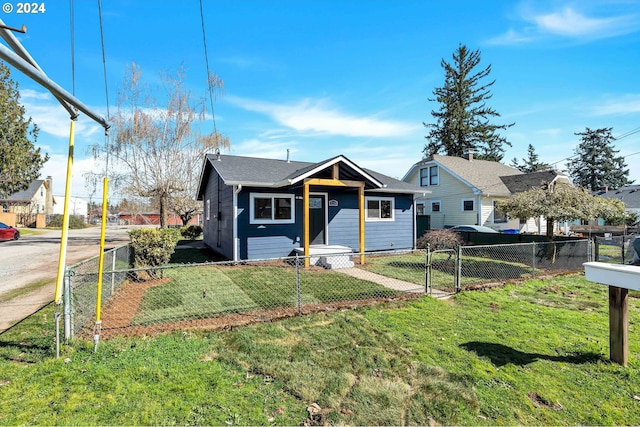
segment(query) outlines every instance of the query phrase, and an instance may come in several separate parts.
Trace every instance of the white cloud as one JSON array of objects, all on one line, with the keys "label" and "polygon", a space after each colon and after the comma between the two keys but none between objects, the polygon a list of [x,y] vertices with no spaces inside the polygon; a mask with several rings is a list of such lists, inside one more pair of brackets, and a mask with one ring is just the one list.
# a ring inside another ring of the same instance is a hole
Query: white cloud
[{"label": "white cloud", "polygon": [[636,31],[638,30],[637,25],[638,17],[634,15],[612,17],[594,18],[588,17],[580,13],[569,7],[565,7],[562,11],[551,13],[531,16],[529,19],[535,23],[540,31],[561,36],[572,37],[605,38]]},{"label": "white cloud", "polygon": [[416,127],[415,125],[396,121],[385,120],[372,116],[359,117],[354,115],[344,113],[333,107],[325,100],[314,100],[308,98],[294,104],[278,104],[230,96],[227,100],[247,110],[264,114],[282,125],[299,132],[315,132],[326,135],[341,135],[351,137],[385,137],[406,135],[412,132]]},{"label": "white cloud", "polygon": [[581,40],[593,40],[614,37],[640,31],[640,14],[635,13],[612,16],[604,16],[608,11],[603,12],[603,16],[589,16],[572,7],[568,7],[548,13],[533,11],[528,8],[523,7],[519,14],[520,24],[517,29],[511,28],[504,33],[487,41],[489,44],[510,45],[528,43],[551,37],[560,37]]},{"label": "white cloud", "polygon": [[640,94],[629,95],[623,96],[617,99],[608,101],[603,104],[593,107],[592,114],[596,116],[615,115],[623,115],[640,113]]},{"label": "white cloud", "polygon": [[[20,91],[21,101],[25,108],[26,116],[30,116],[41,131],[57,137],[64,137],[68,138],[70,134],[70,115],[58,102],[52,95],[47,92],[43,92],[27,89]],[[74,127],[75,134],[87,137],[94,135],[102,130],[102,126],[95,123],[95,122],[81,113]]]},{"label": "white cloud", "polygon": [[293,142],[279,142],[275,143],[270,141],[268,142],[258,139],[249,139],[241,142],[237,144],[233,144],[229,153],[233,155],[239,155],[243,156],[286,160],[287,150],[289,148],[290,160],[302,160],[294,158],[294,154],[300,152],[297,148],[297,143]]}]

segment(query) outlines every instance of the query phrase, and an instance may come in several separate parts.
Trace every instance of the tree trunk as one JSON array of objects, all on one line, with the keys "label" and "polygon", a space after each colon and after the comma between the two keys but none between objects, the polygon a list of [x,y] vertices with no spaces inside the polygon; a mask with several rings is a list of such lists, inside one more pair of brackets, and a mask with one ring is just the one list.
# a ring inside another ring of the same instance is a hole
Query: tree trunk
[{"label": "tree trunk", "polygon": [[166,193],[162,193],[159,198],[159,204],[160,224],[160,228],[165,228],[167,227],[168,217],[167,212],[168,196]]}]

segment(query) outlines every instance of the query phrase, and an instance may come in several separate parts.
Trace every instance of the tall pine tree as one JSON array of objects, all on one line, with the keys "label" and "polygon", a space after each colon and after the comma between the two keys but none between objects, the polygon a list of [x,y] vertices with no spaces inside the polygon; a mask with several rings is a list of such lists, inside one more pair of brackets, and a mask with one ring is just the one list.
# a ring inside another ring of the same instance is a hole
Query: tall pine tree
[{"label": "tall pine tree", "polygon": [[445,71],[445,79],[444,86],[435,88],[433,93],[436,97],[428,100],[440,103],[439,111],[432,110],[431,114],[435,119],[436,123],[422,123],[430,130],[426,137],[428,141],[423,150],[426,156],[442,153],[452,156],[460,156],[467,148],[473,148],[478,153],[477,157],[486,160],[501,161],[504,155],[504,145],[512,146],[498,131],[507,129],[514,124],[497,125],[490,123],[490,119],[501,116],[495,109],[488,107],[486,103],[492,96],[490,89],[496,80],[483,84],[482,80],[490,75],[491,65],[477,72],[473,70],[480,63],[481,57],[479,50],[471,51],[464,45],[460,45],[453,55],[453,62],[449,63],[442,59],[441,64]]},{"label": "tall pine tree", "polygon": [[585,132],[574,133],[581,137],[581,142],[575,150],[575,156],[567,165],[570,176],[576,185],[595,191],[604,187],[615,189],[633,183],[628,178],[629,172],[623,156],[616,156],[619,151],[615,149],[613,143],[616,139],[611,135],[612,128],[591,129],[587,127]]},{"label": "tall pine tree", "polygon": [[31,182],[38,178],[42,166],[48,159],[48,154],[41,154],[41,149],[34,146],[37,139],[38,129],[30,117],[25,119],[25,109],[19,102],[18,84],[11,80],[9,68],[5,64],[0,62],[0,199],[4,199],[16,192],[27,189]]},{"label": "tall pine tree", "polygon": [[518,160],[514,157],[511,162],[511,166],[520,170],[526,173],[541,171],[551,169],[551,167],[549,164],[539,161],[539,157],[535,150],[534,146],[529,143],[527,153],[527,158],[522,159],[523,163],[521,165]]}]

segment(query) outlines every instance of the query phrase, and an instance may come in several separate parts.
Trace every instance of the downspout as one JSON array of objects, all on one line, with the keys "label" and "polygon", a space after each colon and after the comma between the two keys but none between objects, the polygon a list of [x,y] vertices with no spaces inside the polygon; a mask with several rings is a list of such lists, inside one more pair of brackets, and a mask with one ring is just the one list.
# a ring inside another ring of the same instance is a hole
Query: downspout
[{"label": "downspout", "polygon": [[238,262],[239,258],[239,252],[238,229],[238,195],[242,190],[242,184],[238,184],[237,186],[234,186],[233,197],[233,227],[233,260]]}]

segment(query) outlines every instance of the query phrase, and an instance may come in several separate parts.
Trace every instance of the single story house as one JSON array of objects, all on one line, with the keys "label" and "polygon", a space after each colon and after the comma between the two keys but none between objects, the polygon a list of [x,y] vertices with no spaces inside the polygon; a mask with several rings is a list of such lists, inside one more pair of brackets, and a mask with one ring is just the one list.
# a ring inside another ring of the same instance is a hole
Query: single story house
[{"label": "single story house", "polygon": [[500,231],[517,229],[521,232],[545,234],[546,230],[546,222],[538,218],[522,223],[517,219],[509,219],[496,208],[498,201],[507,199],[517,192],[525,191],[535,186],[558,181],[570,182],[567,177],[554,171],[524,173],[517,169],[498,162],[474,159],[473,150],[467,150],[463,157],[436,155],[430,156],[414,164],[403,177],[403,181],[431,190],[427,196],[418,198],[416,202],[417,214],[428,219],[429,229],[445,228],[457,225],[481,225]]},{"label": "single story house", "polygon": [[205,156],[197,196],[204,203],[203,220],[204,244],[231,260],[262,259],[288,256],[296,252],[305,255],[324,249],[330,251],[346,250],[357,252],[413,248],[415,244],[415,220],[414,197],[425,193],[424,189],[361,167],[342,155],[315,163],[216,154]]}]

